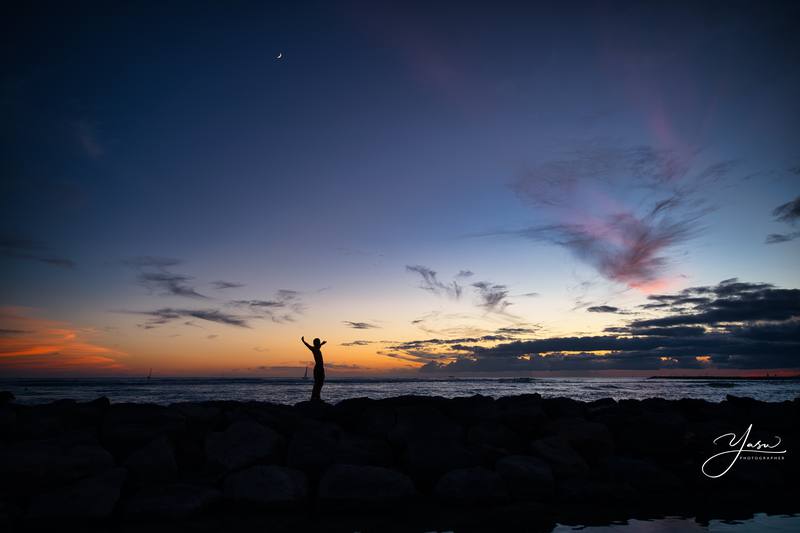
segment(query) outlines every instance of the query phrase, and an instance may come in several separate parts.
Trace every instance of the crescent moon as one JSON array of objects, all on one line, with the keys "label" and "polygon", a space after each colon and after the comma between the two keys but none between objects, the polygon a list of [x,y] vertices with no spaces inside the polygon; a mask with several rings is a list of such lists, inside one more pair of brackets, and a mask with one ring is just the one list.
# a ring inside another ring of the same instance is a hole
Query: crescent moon
[{"label": "crescent moon", "polygon": [[280,51],[276,58],[277,59],[282,59],[283,55],[282,51],[281,53]]}]

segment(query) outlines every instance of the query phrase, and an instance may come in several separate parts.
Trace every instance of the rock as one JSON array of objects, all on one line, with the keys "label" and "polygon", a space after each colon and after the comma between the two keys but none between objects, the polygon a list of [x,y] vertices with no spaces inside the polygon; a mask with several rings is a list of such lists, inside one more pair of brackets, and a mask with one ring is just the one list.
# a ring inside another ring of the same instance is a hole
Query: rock
[{"label": "rock", "polygon": [[287,450],[286,464],[290,467],[300,469],[310,474],[316,475],[332,463],[336,452],[341,431],[339,427],[332,423],[312,421],[307,421],[298,426],[291,438]]},{"label": "rock", "polygon": [[528,440],[543,433],[543,427],[548,419],[543,407],[541,396],[537,394],[524,394],[526,395],[512,396],[499,398],[495,403],[497,410],[497,420],[503,423],[523,439]]},{"label": "rock", "polygon": [[630,455],[640,457],[680,457],[684,452],[687,441],[687,421],[679,412],[671,410],[645,411],[640,414],[628,417],[618,429],[615,435],[615,440],[620,450]]},{"label": "rock", "polygon": [[191,424],[207,427],[211,427],[221,418],[222,412],[218,407],[212,405],[208,405],[201,402],[181,402],[169,405],[169,408],[177,412],[184,417]]},{"label": "rock", "polygon": [[478,421],[496,421],[499,411],[494,399],[490,397],[478,394],[468,397],[457,397],[449,399],[442,407],[445,415],[453,419],[463,426],[467,426]]},{"label": "rock", "polygon": [[185,429],[186,424],[185,417],[174,410],[161,406],[150,404],[111,404],[106,414],[102,434],[102,442],[118,457],[126,457],[132,452],[146,445],[158,437],[165,436],[175,437]]},{"label": "rock", "polygon": [[680,481],[674,474],[661,468],[651,461],[626,457],[617,456],[609,458],[606,465],[611,481],[622,484],[627,484],[634,489],[648,494],[672,492],[679,489],[681,485]]},{"label": "rock", "polygon": [[422,439],[417,439],[409,444],[403,455],[403,463],[404,469],[414,480],[424,484],[432,483],[447,471],[481,465],[481,458],[458,442],[443,440],[426,441]]},{"label": "rock", "polygon": [[209,487],[180,483],[163,486],[156,486],[144,489],[130,498],[125,507],[125,517],[133,520],[152,519],[178,519],[197,514],[211,507],[221,499],[220,491]]},{"label": "rock", "polygon": [[548,463],[536,457],[520,455],[512,455],[500,459],[496,464],[495,469],[504,481],[509,491],[514,498],[520,500],[527,500],[548,499],[553,496],[554,484],[553,472]]},{"label": "rock", "polygon": [[396,408],[397,421],[389,436],[390,442],[399,446],[408,445],[411,441],[424,440],[440,440],[461,441],[464,437],[464,428],[459,424],[446,416],[440,411],[433,407],[418,405],[404,405]]},{"label": "rock", "polygon": [[475,467],[453,470],[445,474],[435,485],[434,493],[438,500],[447,505],[465,506],[478,505],[493,505],[507,500],[509,495],[503,480],[499,474],[483,467]]},{"label": "rock", "polygon": [[16,399],[14,394],[12,392],[8,391],[0,391],[0,406],[2,405],[6,405],[13,402]]},{"label": "rock", "polygon": [[611,433],[605,425],[595,422],[591,422],[578,418],[567,418],[557,420],[554,424],[554,431],[562,437],[588,461],[592,462],[609,457],[613,453],[614,445]]},{"label": "rock", "polygon": [[628,489],[620,485],[604,481],[581,478],[569,478],[567,479],[559,480],[557,484],[557,497],[560,502],[571,503],[583,503],[590,502],[594,504],[615,502],[624,503],[634,499],[634,494]]},{"label": "rock", "polygon": [[576,418],[583,417],[586,413],[586,404],[570,398],[560,397],[554,398],[547,398],[542,401],[543,407],[548,416],[553,419],[562,418]]},{"label": "rock", "polygon": [[416,494],[414,486],[410,479],[405,475],[397,471],[383,467],[356,465],[333,465],[325,471],[320,481],[319,488],[319,496],[320,504],[326,509],[357,510],[365,508],[395,508],[413,498]]},{"label": "rock", "polygon": [[210,433],[206,438],[205,448],[207,459],[211,465],[224,471],[231,471],[251,465],[257,462],[273,463],[279,461],[283,445],[283,438],[271,429],[254,422],[241,421],[233,424],[223,432]]},{"label": "rock", "polygon": [[351,434],[343,434],[339,440],[333,460],[337,464],[367,465],[380,466],[388,466],[392,463],[393,455],[391,447],[384,441],[377,439]]},{"label": "rock", "polygon": [[167,437],[161,436],[144,447],[131,454],[124,463],[133,482],[140,485],[160,483],[173,479],[177,473],[177,466],[172,445]]},{"label": "rock", "polygon": [[523,447],[521,438],[513,431],[504,424],[497,421],[484,421],[477,424],[470,426],[467,432],[467,443],[480,454],[484,457],[492,461],[499,457],[522,451]]},{"label": "rock", "polygon": [[114,460],[109,452],[97,445],[77,445],[63,448],[53,441],[17,442],[0,450],[0,479],[7,483],[13,483],[23,492],[45,486],[59,485],[97,474],[114,467]]},{"label": "rock", "polygon": [[305,474],[299,470],[278,466],[257,465],[234,473],[227,476],[224,482],[224,497],[229,500],[243,504],[283,508],[299,506],[308,499],[308,486]]},{"label": "rock", "polygon": [[545,460],[550,466],[557,477],[581,476],[587,473],[589,468],[585,461],[569,444],[563,437],[556,436],[537,440],[531,443],[531,450],[533,454],[538,456]]},{"label": "rock", "polygon": [[125,479],[126,473],[125,469],[116,468],[90,478],[79,481],[72,485],[64,487],[42,494],[33,497],[29,505],[28,518],[33,522],[57,520],[98,520],[107,518],[111,515],[120,496],[120,492]]},{"label": "rock", "polygon": [[16,432],[16,421],[17,419],[15,410],[9,406],[3,406],[0,402],[0,441],[1,441],[10,437]]}]

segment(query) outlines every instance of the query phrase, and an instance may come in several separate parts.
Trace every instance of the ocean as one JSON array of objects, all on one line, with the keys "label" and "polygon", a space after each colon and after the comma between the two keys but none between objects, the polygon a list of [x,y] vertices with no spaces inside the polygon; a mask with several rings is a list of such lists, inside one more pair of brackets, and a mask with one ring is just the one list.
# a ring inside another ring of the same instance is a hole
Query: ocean
[{"label": "ocean", "polygon": [[[332,404],[347,398],[361,397],[380,398],[403,395],[436,395],[446,397],[468,396],[478,394],[494,397],[531,393],[538,393],[545,397],[567,397],[588,402],[601,398],[628,399],[662,398],[667,399],[696,398],[716,402],[722,401],[729,394],[773,402],[792,400],[800,395],[800,379],[758,380],[606,378],[461,378],[439,379],[335,378],[326,380],[321,397]],[[84,402],[105,395],[113,402],[148,402],[162,404],[189,401],[220,400],[257,401],[291,404],[310,399],[312,380],[275,378],[154,378],[0,379],[0,390],[12,391],[19,403],[34,404],[69,398]]]}]

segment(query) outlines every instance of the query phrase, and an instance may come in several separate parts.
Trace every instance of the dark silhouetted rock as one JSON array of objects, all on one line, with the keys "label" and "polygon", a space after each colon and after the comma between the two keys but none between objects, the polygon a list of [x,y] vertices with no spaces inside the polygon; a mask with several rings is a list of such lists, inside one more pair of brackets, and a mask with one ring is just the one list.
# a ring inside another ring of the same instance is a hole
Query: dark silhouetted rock
[{"label": "dark silhouetted rock", "polygon": [[0,406],[5,405],[11,403],[16,399],[14,394],[12,392],[8,391],[0,391]]},{"label": "dark silhouetted rock", "polygon": [[279,466],[267,465],[257,465],[231,474],[226,477],[224,483],[224,498],[239,503],[251,505],[280,508],[296,507],[305,502],[308,496],[308,486],[305,474],[298,470]]},{"label": "dark silhouetted rock", "polygon": [[554,398],[546,398],[542,401],[543,407],[548,416],[553,419],[560,418],[574,418],[583,417],[586,413],[586,404],[570,398],[560,397]]},{"label": "dark silhouetted rock", "polygon": [[319,488],[319,500],[323,508],[330,510],[357,510],[367,508],[385,508],[394,507],[403,503],[414,497],[416,493],[413,483],[407,476],[397,471],[382,467],[358,465],[333,465],[325,471],[320,481]]},{"label": "dark silhouetted rock", "polygon": [[556,436],[537,440],[531,443],[531,452],[536,455],[544,459],[550,466],[557,477],[579,476],[588,473],[589,467],[585,461],[569,444],[564,438]]},{"label": "dark silhouetted rock", "polygon": [[222,498],[219,491],[209,487],[179,483],[163,486],[156,486],[144,489],[133,495],[127,502],[125,506],[125,516],[133,520],[156,519],[178,519],[198,514],[212,506]]},{"label": "dark silhouetted rock", "polygon": [[446,416],[437,408],[420,405],[406,405],[396,407],[397,421],[389,436],[390,441],[400,446],[407,445],[412,441],[423,440],[439,440],[462,441],[464,437],[464,428],[459,424]]},{"label": "dark silhouetted rock", "polygon": [[102,440],[105,446],[118,457],[123,458],[161,436],[175,436],[185,429],[186,424],[184,416],[174,410],[161,406],[149,404],[112,404],[107,410],[103,427]]},{"label": "dark silhouetted rock", "polygon": [[514,498],[520,500],[528,500],[547,499],[553,496],[554,484],[554,479],[551,467],[542,459],[536,457],[520,455],[514,455],[505,457],[496,462],[495,469],[504,481],[509,491]]},{"label": "dark silhouetted rock", "polygon": [[499,474],[483,467],[474,467],[453,470],[442,476],[435,486],[434,493],[438,500],[447,505],[467,506],[476,505],[491,505],[500,503],[508,499],[509,495],[504,482]]},{"label": "dark silhouetted rock", "polygon": [[35,441],[33,442],[18,442],[0,449],[0,477],[4,482],[16,484],[19,489],[25,490],[62,484],[99,473],[113,467],[114,461],[110,453],[98,445],[79,445],[63,447],[52,441]]},{"label": "dark silhouetted rock", "polygon": [[169,408],[177,412],[184,417],[191,424],[199,425],[205,427],[212,427],[220,420],[222,413],[221,408],[201,402],[182,402],[169,405]]},{"label": "dark silhouetted rock", "polygon": [[591,479],[581,478],[569,478],[557,481],[557,497],[561,502],[568,503],[590,503],[594,504],[626,502],[634,498],[632,491],[620,485],[609,482]]},{"label": "dark silhouetted rock", "polygon": [[338,442],[333,462],[337,464],[367,465],[380,466],[389,466],[393,461],[393,453],[391,448],[386,441],[358,435],[348,434],[343,434]]},{"label": "dark silhouetted rock", "polygon": [[606,426],[600,423],[587,421],[579,418],[563,418],[556,421],[553,425],[554,431],[563,438],[588,461],[593,462],[608,457],[613,453],[614,447],[612,435]]},{"label": "dark silhouetted rock", "polygon": [[132,453],[124,463],[129,472],[130,478],[136,483],[140,485],[156,484],[171,480],[177,475],[177,466],[172,445],[167,437],[161,436],[144,447]]},{"label": "dark silhouetted rock", "polygon": [[505,424],[497,421],[483,421],[478,424],[470,426],[467,432],[467,443],[478,453],[487,460],[493,461],[499,457],[519,452],[523,450],[523,444],[521,438]]},{"label": "dark silhouetted rock", "polygon": [[287,466],[299,469],[311,474],[317,474],[332,463],[337,449],[339,439],[342,432],[338,425],[328,422],[322,422],[314,420],[308,420],[298,425],[288,444],[286,462]]},{"label": "dark silhouetted rock", "polygon": [[283,438],[274,431],[255,422],[240,421],[233,424],[223,432],[210,433],[207,437],[205,448],[208,461],[211,465],[224,471],[234,470],[260,462],[270,463],[279,462],[283,445]]},{"label": "dark silhouetted rock", "polygon": [[417,439],[408,444],[403,456],[403,468],[414,480],[424,484],[433,482],[446,472],[456,469],[481,465],[481,458],[462,444],[456,441],[440,440],[425,441],[424,439]]},{"label": "dark silhouetted rock", "polygon": [[28,518],[33,522],[59,520],[98,520],[110,517],[119,498],[121,489],[125,479],[126,473],[125,469],[116,468],[95,476],[81,480],[71,485],[59,488],[33,497],[28,510]]},{"label": "dark silhouetted rock", "polygon": [[681,484],[679,479],[672,473],[661,468],[651,461],[626,457],[610,457],[606,464],[611,481],[622,484],[627,484],[634,489],[649,494],[671,492],[679,489]]},{"label": "dark silhouetted rock", "polygon": [[16,422],[17,418],[16,413],[12,407],[8,406],[3,406],[0,403],[0,441],[11,437],[16,431]]},{"label": "dark silhouetted rock", "polygon": [[687,423],[685,418],[675,410],[670,409],[657,411],[645,411],[638,415],[628,417],[617,430],[615,437],[615,441],[621,451],[625,452],[629,455],[640,457],[656,456],[663,457],[667,456],[678,457],[682,455],[687,443]]}]

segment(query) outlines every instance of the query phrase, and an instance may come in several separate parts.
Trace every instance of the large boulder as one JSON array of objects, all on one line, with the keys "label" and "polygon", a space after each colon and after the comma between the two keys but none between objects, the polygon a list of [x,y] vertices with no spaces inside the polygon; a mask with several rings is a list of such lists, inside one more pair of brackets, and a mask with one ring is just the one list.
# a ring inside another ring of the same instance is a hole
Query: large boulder
[{"label": "large boulder", "polygon": [[6,483],[14,483],[21,491],[34,490],[46,485],[55,486],[67,483],[105,471],[114,466],[114,460],[110,453],[98,445],[82,444],[63,446],[56,441],[30,441],[28,442],[17,442],[0,449],[0,476]]},{"label": "large boulder", "polygon": [[129,472],[131,478],[136,484],[143,485],[161,483],[173,479],[177,473],[177,466],[172,445],[167,437],[163,436],[156,439],[144,447],[132,453],[124,463]]},{"label": "large boulder", "polygon": [[346,433],[340,438],[332,461],[337,464],[369,465],[378,466],[389,466],[393,461],[393,453],[391,447],[384,440]]},{"label": "large boulder", "polygon": [[403,446],[415,441],[424,440],[437,440],[462,441],[464,437],[464,428],[458,423],[445,415],[433,406],[411,404],[396,407],[397,421],[389,436],[391,442],[399,446]]},{"label": "large boulder", "polygon": [[456,469],[481,465],[481,457],[457,441],[445,440],[435,440],[427,441],[423,439],[416,439],[410,442],[404,452],[402,460],[404,469],[414,480],[426,485],[433,482],[446,472]]},{"label": "large boulder", "polygon": [[483,467],[473,467],[453,470],[445,474],[435,485],[434,493],[438,500],[447,505],[463,506],[484,505],[494,505],[507,500],[509,495],[504,482],[499,474]]},{"label": "large boulder", "polygon": [[333,462],[342,430],[335,424],[328,422],[321,422],[313,420],[307,420],[297,425],[288,445],[286,462],[287,466],[299,469],[313,475],[317,474]]},{"label": "large boulder", "polygon": [[221,499],[221,495],[218,490],[205,486],[193,485],[182,483],[168,485],[148,487],[133,495],[127,502],[124,513],[127,518],[132,520],[155,519],[179,519],[197,514],[211,507]]},{"label": "large boulder", "polygon": [[495,469],[504,481],[511,495],[518,500],[530,500],[547,499],[553,496],[554,484],[554,478],[552,470],[548,463],[538,457],[519,455],[503,457],[495,464]]},{"label": "large boulder", "polygon": [[92,477],[81,480],[71,485],[59,488],[49,492],[34,496],[31,500],[28,511],[28,519],[35,523],[43,521],[64,520],[99,520],[107,518],[111,515],[120,496],[120,492],[126,476],[126,469],[116,468]]},{"label": "large boulder", "polygon": [[563,437],[556,436],[537,440],[531,443],[531,452],[535,455],[540,457],[548,463],[557,477],[565,477],[585,475],[589,470],[588,465],[579,453],[577,453]]},{"label": "large boulder", "polygon": [[208,462],[215,468],[226,472],[242,468],[259,462],[274,463],[279,461],[283,446],[283,440],[281,436],[271,429],[254,422],[241,421],[233,424],[223,432],[210,433],[206,438],[205,449]]},{"label": "large boulder", "polygon": [[382,467],[358,465],[333,465],[324,472],[319,484],[319,497],[320,503],[325,509],[354,510],[360,510],[366,508],[396,508],[414,497],[416,493],[413,483],[407,476],[397,471]]},{"label": "large boulder", "polygon": [[589,422],[580,418],[562,418],[553,423],[554,432],[562,437],[588,461],[592,463],[608,457],[613,453],[614,445],[611,433],[605,425],[595,422]]},{"label": "large boulder", "polygon": [[469,427],[467,434],[467,442],[474,450],[485,458],[491,460],[507,455],[523,451],[523,445],[522,440],[517,433],[511,430],[506,424],[493,420],[489,420],[480,422]]},{"label": "large boulder", "polygon": [[104,445],[119,458],[123,458],[157,438],[164,435],[174,437],[184,430],[186,426],[185,417],[176,411],[166,407],[150,404],[112,404],[107,410],[103,427],[102,438]]},{"label": "large boulder", "polygon": [[627,457],[616,456],[608,459],[606,465],[611,482],[626,484],[637,491],[648,494],[673,492],[679,489],[681,485],[679,478],[672,473],[660,467],[651,461]]},{"label": "large boulder", "polygon": [[298,507],[308,499],[308,486],[305,474],[299,470],[273,465],[257,465],[231,474],[225,478],[223,493],[226,499],[237,503],[274,508],[281,508]]}]

